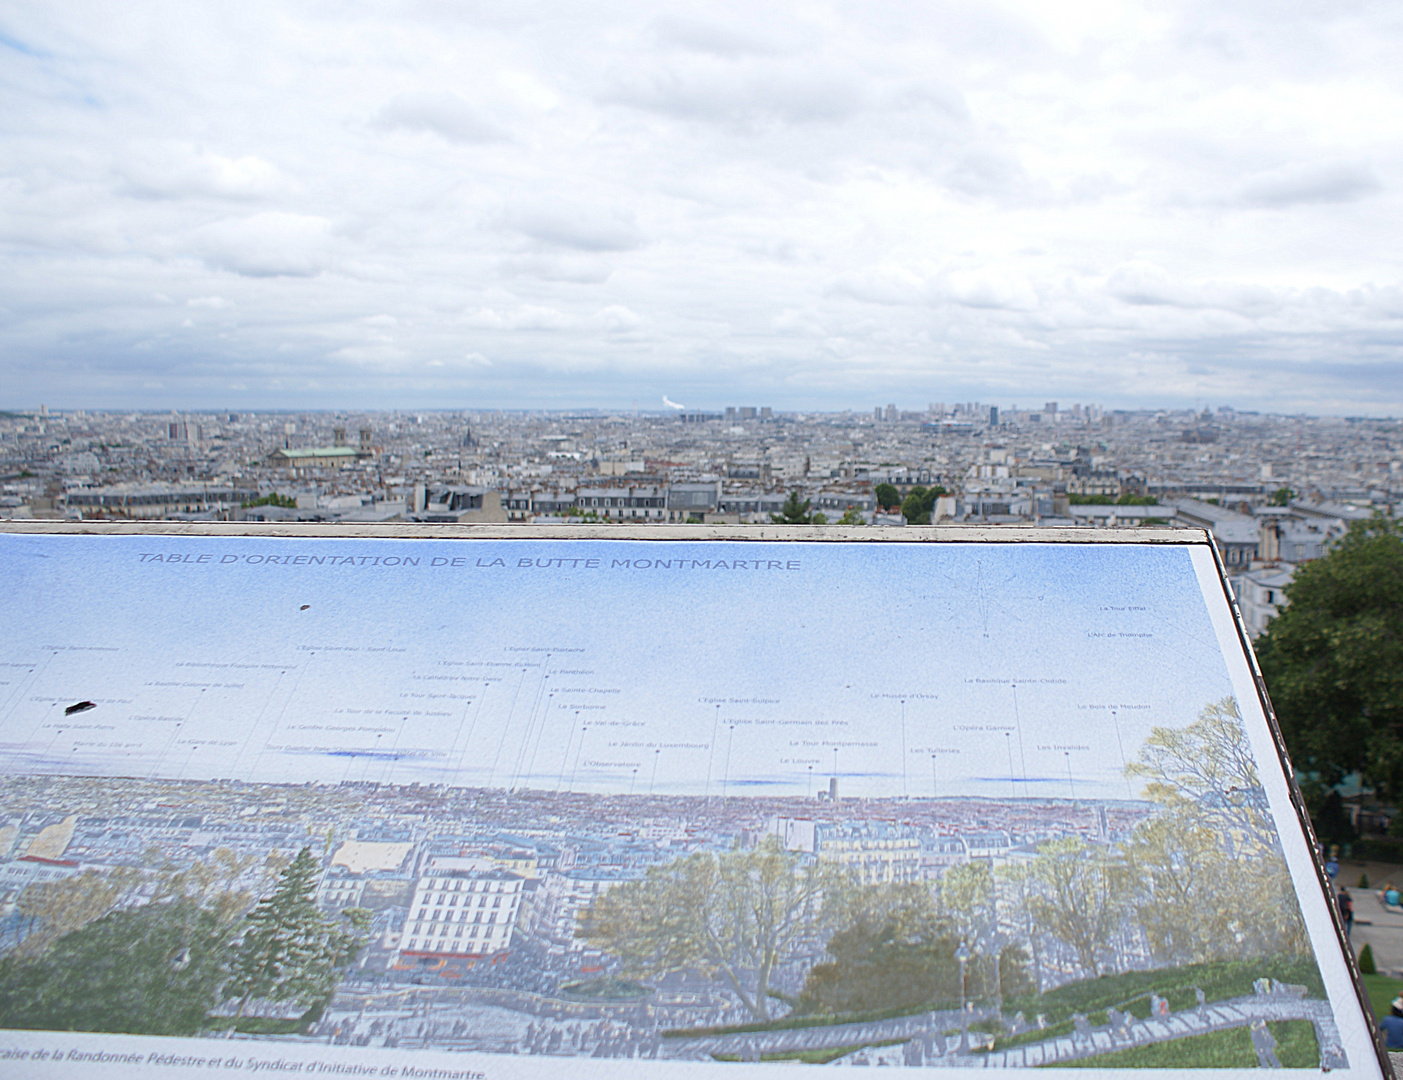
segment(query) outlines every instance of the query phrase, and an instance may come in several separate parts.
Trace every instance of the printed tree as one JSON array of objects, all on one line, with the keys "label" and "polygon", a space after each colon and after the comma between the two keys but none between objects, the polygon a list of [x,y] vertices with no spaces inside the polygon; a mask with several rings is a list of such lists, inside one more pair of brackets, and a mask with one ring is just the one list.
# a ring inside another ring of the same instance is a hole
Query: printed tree
[{"label": "printed tree", "polygon": [[66,879],[31,884],[20,894],[15,911],[23,920],[24,936],[15,952],[21,956],[38,956],[47,950],[53,942],[103,917],[142,883],[141,875],[127,868],[104,872],[90,870]]},{"label": "printed tree", "polygon": [[160,903],[149,903],[112,912],[59,939],[41,959],[10,956],[0,960],[0,1026],[8,1027],[169,1035],[195,1035],[205,1026],[208,1012],[217,1003],[232,928],[215,913],[186,898]]},{"label": "printed tree", "polygon": [[1279,849],[1279,842],[1236,700],[1230,697],[1205,706],[1196,722],[1181,729],[1155,727],[1142,748],[1139,760],[1127,766],[1127,774],[1146,778],[1145,796],[1172,811],[1187,812],[1222,836],[1231,855],[1241,857]]},{"label": "printed tree", "polygon": [[988,865],[980,860],[950,868],[940,882],[939,897],[941,911],[950,922],[957,939],[978,952],[983,952],[992,942],[997,933],[994,881]]},{"label": "printed tree", "polygon": [[1309,948],[1294,891],[1236,701],[1228,697],[1205,707],[1194,723],[1182,729],[1154,728],[1128,773],[1146,778],[1145,794],[1164,810],[1138,828],[1125,852],[1140,881],[1136,910],[1153,951],[1160,962],[1183,963],[1282,955],[1307,955]]},{"label": "printed tree", "polygon": [[822,945],[816,940],[823,911],[824,884],[833,880],[828,868],[803,863],[798,854],[785,850],[775,837],[766,837],[756,848],[722,853],[700,852],[648,870],[644,879],[617,884],[582,913],[577,936],[619,957],[629,973],[643,976],[693,968],[724,979],[756,1021],[769,1020],[769,980],[777,966],[801,954],[815,954]]},{"label": "printed tree", "polygon": [[832,958],[809,969],[794,1011],[796,1015],[837,1015],[895,1008],[907,1008],[958,999],[960,988],[956,953],[960,940],[936,906],[930,890],[922,883],[859,886],[849,882],[842,888],[827,890],[823,901],[837,928],[827,942],[826,951]]},{"label": "printed tree", "polygon": [[[1047,946],[1069,952],[1087,978],[1116,972],[1125,958],[1123,943],[1139,939],[1159,965],[1270,958],[1292,959],[1310,954],[1305,929],[1250,744],[1236,702],[1230,697],[1205,705],[1194,722],[1182,728],[1154,727],[1126,773],[1145,780],[1144,794],[1159,810],[1139,825],[1127,841],[1114,844],[1068,837],[1040,844],[1037,857],[1024,865],[1002,869],[996,880],[1002,927],[1019,938],[1031,954],[1033,983],[1044,989],[1049,977]],[[942,900],[953,915],[958,915],[960,888],[942,883]],[[983,905],[968,881],[962,890],[977,900],[962,907],[975,912]]]},{"label": "printed tree", "polygon": [[1078,837],[1067,837],[1039,845],[1038,856],[1029,866],[1029,881],[1033,887],[1027,903],[1034,924],[1072,949],[1082,970],[1093,979],[1114,968],[1114,962],[1107,963],[1123,916],[1128,883],[1124,868],[1109,852],[1093,847]]},{"label": "printed tree", "polygon": [[239,999],[236,1017],[241,1017],[251,999],[297,1003],[314,1007],[331,999],[342,970],[361,951],[371,915],[362,909],[347,909],[339,921],[326,917],[313,902],[320,867],[308,848],[303,848],[281,875],[275,892],[259,901],[246,917],[249,925],[230,962],[231,976],[223,991],[224,1000]]}]

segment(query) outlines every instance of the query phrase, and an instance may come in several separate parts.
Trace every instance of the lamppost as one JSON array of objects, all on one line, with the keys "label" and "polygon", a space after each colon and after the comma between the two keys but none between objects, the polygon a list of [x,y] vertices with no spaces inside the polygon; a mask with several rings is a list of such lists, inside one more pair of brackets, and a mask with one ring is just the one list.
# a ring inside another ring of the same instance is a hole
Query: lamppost
[{"label": "lamppost", "polygon": [[959,1051],[962,1055],[970,1052],[968,1038],[968,1016],[966,1002],[966,965],[971,955],[970,951],[966,944],[961,942],[954,955],[960,966],[960,993],[961,1035]]}]

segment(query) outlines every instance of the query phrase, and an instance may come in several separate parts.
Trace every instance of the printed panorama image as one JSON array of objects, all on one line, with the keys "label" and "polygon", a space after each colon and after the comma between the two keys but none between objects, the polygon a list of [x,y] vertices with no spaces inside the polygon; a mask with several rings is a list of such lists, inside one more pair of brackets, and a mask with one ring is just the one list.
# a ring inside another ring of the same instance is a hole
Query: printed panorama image
[{"label": "printed panorama image", "polygon": [[1211,614],[1217,575],[1184,545],[736,542],[311,538],[0,536],[7,614],[0,631],[0,1027],[239,1040],[281,1053],[293,1044],[518,1055],[516,1062],[577,1058],[756,1066],[1350,1068],[1358,1017],[1333,1013],[1320,964],[1338,986],[1337,957],[1315,954],[1291,876],[1304,837],[1279,834],[1268,794],[1281,788],[1280,763],[1255,757],[1263,717],[1243,712]]},{"label": "printed panorama image", "polygon": [[1125,768],[1143,798],[847,796],[837,775],[808,796],[604,794],[545,789],[355,782],[332,785],[14,774],[0,786],[0,1026],[561,1056],[908,1066],[1347,1067],[1235,700],[1207,701],[1179,727],[1154,727]]}]

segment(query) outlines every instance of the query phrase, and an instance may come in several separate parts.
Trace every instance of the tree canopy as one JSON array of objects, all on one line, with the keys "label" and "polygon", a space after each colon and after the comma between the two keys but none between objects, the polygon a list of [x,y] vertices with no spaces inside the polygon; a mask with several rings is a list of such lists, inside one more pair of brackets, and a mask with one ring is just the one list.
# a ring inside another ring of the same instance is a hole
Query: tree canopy
[{"label": "tree canopy", "polygon": [[874,497],[878,508],[885,510],[901,506],[902,499],[898,490],[895,486],[889,483],[884,482],[877,484],[874,488]]},{"label": "tree canopy", "polygon": [[307,847],[283,872],[275,892],[260,901],[245,918],[248,924],[238,948],[229,962],[231,976],[223,990],[224,999],[239,999],[238,1013],[241,1017],[251,998],[280,1002],[291,1001],[315,1007],[329,1000],[345,966],[355,958],[364,943],[370,913],[361,909],[347,909],[340,920],[327,919],[316,906],[314,897],[320,866]]},{"label": "tree canopy", "polygon": [[[256,856],[218,847],[208,858],[179,866],[154,847],[146,853],[144,867],[85,872],[59,881],[30,884],[18,898],[14,946],[0,961],[0,1027],[195,1035],[208,1025],[211,1011],[222,999],[240,998],[240,1016],[250,1000],[293,1001],[308,1006],[308,1018],[327,1004],[344,970],[362,947],[371,913],[350,908],[337,919],[325,917],[313,902],[320,864],[306,848],[291,863],[279,852],[270,852],[260,868]],[[252,876],[256,887],[277,880],[272,893],[254,905],[256,893],[240,885]]]},{"label": "tree canopy", "polygon": [[1379,516],[1355,524],[1324,558],[1304,564],[1284,591],[1289,602],[1256,643],[1257,654],[1286,743],[1308,800],[1317,812],[1330,788],[1355,771],[1386,800],[1403,799],[1403,527],[1395,520]]},{"label": "tree canopy", "polygon": [[795,488],[790,493],[779,514],[771,514],[772,521],[777,524],[825,524],[827,520],[826,516],[820,512],[810,512],[811,500],[801,498],[801,492]]},{"label": "tree canopy", "polygon": [[1132,884],[1125,899],[1134,909],[1157,959],[1169,964],[1309,953],[1305,929],[1236,702],[1227,698],[1207,705],[1193,724],[1181,729],[1154,727],[1128,774],[1148,778],[1144,794],[1165,810],[1139,826],[1123,854],[1124,879]]},{"label": "tree canopy", "polygon": [[1157,505],[1159,500],[1154,496],[1124,493],[1115,498],[1106,494],[1091,494],[1069,493],[1067,497],[1069,505],[1111,505],[1134,506],[1150,506]]},{"label": "tree canopy", "polygon": [[833,884],[831,867],[801,863],[801,858],[770,836],[754,849],[721,853],[699,852],[650,869],[643,879],[621,883],[602,895],[581,915],[577,936],[619,957],[629,975],[653,975],[692,968],[723,977],[750,1014],[761,1022],[769,1018],[769,980],[777,965],[791,959],[796,950],[817,951],[814,940],[827,909],[831,915],[837,905],[822,903],[825,883]]},{"label": "tree canopy", "polygon": [[919,485],[912,488],[901,505],[901,513],[909,525],[929,525],[937,497],[947,493],[945,487],[937,485],[928,489]]},{"label": "tree canopy", "polygon": [[144,905],[110,913],[59,939],[41,959],[10,957],[0,962],[0,1024],[10,1027],[193,1036],[204,1026],[226,975],[224,961],[232,930],[212,912],[184,898],[165,903]]}]

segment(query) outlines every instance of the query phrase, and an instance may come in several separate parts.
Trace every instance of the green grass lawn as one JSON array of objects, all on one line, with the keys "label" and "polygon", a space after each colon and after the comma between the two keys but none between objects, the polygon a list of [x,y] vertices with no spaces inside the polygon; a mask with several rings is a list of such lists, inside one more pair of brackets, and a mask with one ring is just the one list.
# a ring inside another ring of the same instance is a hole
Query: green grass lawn
[{"label": "green grass lawn", "polygon": [[1388,1015],[1390,1001],[1396,996],[1403,992],[1403,980],[1392,978],[1379,974],[1366,974],[1361,976],[1369,997],[1376,1019]]},{"label": "green grass lawn", "polygon": [[1151,991],[1167,999],[1172,1010],[1176,1011],[1196,1005],[1195,987],[1202,988],[1209,1003],[1251,994],[1253,980],[1264,977],[1306,986],[1312,997],[1325,997],[1323,985],[1313,960],[1295,957],[1280,957],[1248,962],[1221,962],[1125,973],[1067,984],[1035,997],[1005,1002],[1004,1016],[1021,1010],[1031,1023],[1039,1013],[1046,1017],[1048,1028],[999,1038],[992,1049],[1000,1050],[1071,1032],[1071,1014],[1081,1012],[1093,1027],[1107,1023],[1106,1008],[1113,1007],[1142,1019],[1149,1017]]},{"label": "green grass lawn", "polygon": [[304,1033],[310,1022],[301,1018],[286,1019],[246,1016],[236,1020],[232,1017],[209,1017],[206,1026],[206,1030],[227,1030],[232,1027],[240,1033],[274,1035]]},{"label": "green grass lawn", "polygon": [[1005,1014],[1023,1008],[1030,1017],[1036,1012],[1047,1014],[1049,1020],[1066,1018],[1073,1012],[1085,1013],[1115,1007],[1143,1019],[1149,1016],[1149,993],[1154,992],[1168,999],[1171,1009],[1177,1010],[1196,1004],[1194,987],[1202,988],[1209,1002],[1253,993],[1252,984],[1257,978],[1268,977],[1284,982],[1305,985],[1311,997],[1325,997],[1324,988],[1314,961],[1308,958],[1278,957],[1254,961],[1217,962],[1119,974],[1064,985],[1036,997],[1005,1003]]},{"label": "green grass lawn", "polygon": [[[1052,1064],[1045,1067],[1165,1068],[1255,1068],[1258,1064],[1248,1028],[1244,1027],[1115,1051],[1088,1058]],[[1268,1027],[1277,1042],[1276,1055],[1284,1068],[1318,1068],[1319,1052],[1312,1024],[1308,1021],[1269,1022]]]},{"label": "green grass lawn", "polygon": [[652,989],[636,981],[612,976],[605,977],[569,984],[561,987],[561,992],[567,996],[606,1001],[620,1001],[643,998],[649,996],[653,993]]},{"label": "green grass lawn", "polygon": [[[1253,980],[1264,977],[1307,986],[1310,996],[1325,997],[1324,988],[1313,959],[1297,957],[1277,957],[1245,962],[1219,962],[1122,973],[1065,985],[1040,995],[1005,1001],[1003,1014],[1010,1017],[1020,1010],[1031,1023],[1038,1014],[1045,1014],[1049,1028],[998,1039],[996,1050],[1069,1032],[1073,1012],[1082,1012],[1094,1026],[1106,1023],[1106,1009],[1112,1006],[1144,1020],[1149,1016],[1151,991],[1165,997],[1174,1011],[1196,1004],[1195,987],[1202,988],[1209,1002],[1250,994]],[[667,1039],[816,1027],[893,1018],[954,1006],[953,1002],[931,1002],[877,1011],[836,1015],[818,1014],[708,1028],[668,1029],[661,1034]]]}]

